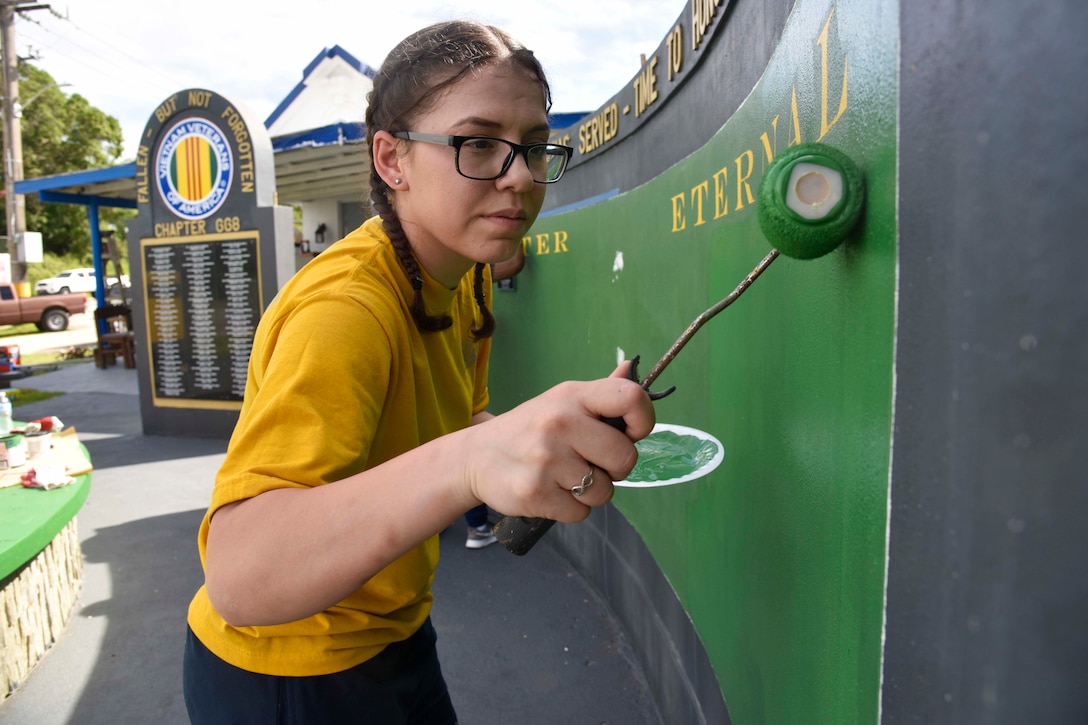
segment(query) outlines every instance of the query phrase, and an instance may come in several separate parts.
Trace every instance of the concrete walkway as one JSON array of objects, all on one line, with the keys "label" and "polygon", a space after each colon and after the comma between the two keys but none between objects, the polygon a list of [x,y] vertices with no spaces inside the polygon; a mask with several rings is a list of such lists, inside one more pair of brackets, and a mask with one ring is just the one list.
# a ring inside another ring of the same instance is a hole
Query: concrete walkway
[{"label": "concrete walkway", "polygon": [[[88,361],[19,381],[12,387],[65,391],[63,396],[14,409],[18,420],[54,415],[77,430],[95,465],[91,495],[77,518],[85,559],[83,596],[62,636],[16,692],[0,705],[0,722],[9,725],[187,723],[180,685],[180,668],[187,603],[202,580],[195,542],[196,531],[208,501],[214,476],[225,451],[226,441],[143,436],[135,371],[116,366],[102,371]],[[512,556],[498,545],[477,552],[464,549],[464,525],[458,522],[441,535],[442,560],[436,577],[434,619],[444,671],[462,723],[474,725],[578,723],[628,725],[655,725],[662,722],[626,640],[607,606],[567,563],[543,543],[525,557]]]}]

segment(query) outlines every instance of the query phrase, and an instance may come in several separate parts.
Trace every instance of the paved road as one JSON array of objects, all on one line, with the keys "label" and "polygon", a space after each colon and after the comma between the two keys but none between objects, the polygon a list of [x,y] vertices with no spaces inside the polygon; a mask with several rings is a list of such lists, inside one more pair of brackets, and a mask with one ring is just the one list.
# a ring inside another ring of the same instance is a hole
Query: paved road
[{"label": "paved road", "polygon": [[59,352],[76,345],[89,344],[94,343],[97,339],[94,327],[93,311],[96,305],[95,300],[90,297],[86,314],[79,314],[71,316],[68,329],[60,332],[37,332],[20,335],[4,335],[13,328],[6,326],[0,326],[0,346],[9,345],[18,345],[22,355],[53,351]]}]

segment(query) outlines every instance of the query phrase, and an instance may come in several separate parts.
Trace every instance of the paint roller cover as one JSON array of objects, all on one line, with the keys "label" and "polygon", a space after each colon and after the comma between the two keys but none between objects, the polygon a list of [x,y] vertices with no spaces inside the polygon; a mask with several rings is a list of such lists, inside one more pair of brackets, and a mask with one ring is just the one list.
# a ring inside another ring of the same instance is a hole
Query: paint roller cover
[{"label": "paint roller cover", "polygon": [[[763,175],[758,192],[758,215],[760,226],[767,240],[782,254],[796,259],[813,259],[831,252],[841,244],[856,225],[861,215],[865,193],[862,173],[853,161],[843,152],[833,147],[813,142],[791,147],[776,157]],[[791,202],[794,206],[807,205],[804,216],[790,207]]]}]

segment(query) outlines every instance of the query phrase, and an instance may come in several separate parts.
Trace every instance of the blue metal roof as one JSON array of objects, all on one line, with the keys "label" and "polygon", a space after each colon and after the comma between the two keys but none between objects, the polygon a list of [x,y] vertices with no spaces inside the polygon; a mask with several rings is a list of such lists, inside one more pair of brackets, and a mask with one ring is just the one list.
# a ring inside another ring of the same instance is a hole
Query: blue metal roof
[{"label": "blue metal roof", "polygon": [[330,144],[360,141],[365,141],[366,127],[361,123],[338,123],[321,128],[283,136],[272,139],[273,151],[277,152],[305,146],[320,146]]},{"label": "blue metal roof", "polygon": [[305,80],[325,59],[337,57],[343,60],[362,74],[372,79],[376,76],[376,71],[366,64],[360,61],[336,44],[331,49],[327,48],[317,55],[303,71],[301,80],[283,100],[265,121],[266,128],[272,126],[275,122],[304,90],[306,86]]},{"label": "blue metal roof", "polygon": [[134,179],[137,165],[133,162],[123,165],[17,181],[14,186],[15,193],[25,195],[37,193],[42,201],[128,208],[136,208]]}]

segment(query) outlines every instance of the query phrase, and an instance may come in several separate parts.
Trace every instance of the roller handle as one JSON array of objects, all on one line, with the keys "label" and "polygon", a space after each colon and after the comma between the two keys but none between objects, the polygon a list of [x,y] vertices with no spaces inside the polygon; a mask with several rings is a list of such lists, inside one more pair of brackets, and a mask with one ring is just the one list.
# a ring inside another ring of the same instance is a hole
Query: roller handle
[{"label": "roller handle", "polygon": [[546,532],[555,524],[555,520],[539,517],[529,517],[505,516],[497,523],[494,529],[494,534],[499,542],[509,551],[518,556],[524,556]]},{"label": "roller handle", "polygon": [[[516,517],[508,516],[502,518],[494,528],[494,536],[512,553],[520,556],[526,554],[553,525],[555,521],[541,517]],[[663,391],[655,392],[649,391],[649,386],[669,361],[664,359],[656,365],[654,370],[640,384],[652,401],[660,400],[675,391],[675,385]],[[628,369],[627,378],[635,382],[639,382],[638,366],[640,357],[635,354]],[[622,417],[618,418],[600,417],[602,421],[622,432],[626,432],[626,422]]]},{"label": "roller handle", "polygon": [[[505,516],[497,523],[494,529],[494,534],[499,542],[503,544],[507,550],[516,555],[523,556],[540,540],[556,522],[547,518],[539,517]],[[621,431],[626,431],[626,424],[623,418],[606,418],[602,417],[601,420]]]}]

